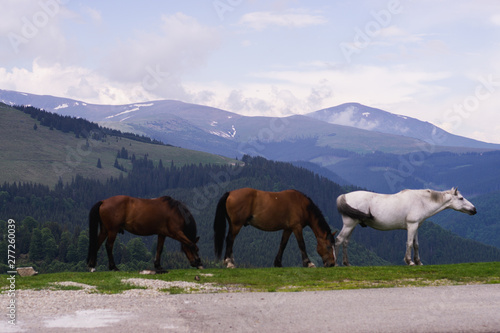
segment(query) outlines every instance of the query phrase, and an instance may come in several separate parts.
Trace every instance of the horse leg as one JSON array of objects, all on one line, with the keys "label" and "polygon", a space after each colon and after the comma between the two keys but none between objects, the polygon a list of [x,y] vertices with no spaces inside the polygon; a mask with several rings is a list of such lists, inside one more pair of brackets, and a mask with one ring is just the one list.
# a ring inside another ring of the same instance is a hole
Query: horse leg
[{"label": "horse leg", "polygon": [[274,266],[277,267],[282,267],[282,259],[283,253],[286,247],[288,241],[291,234],[291,230],[285,229],[283,232],[279,250],[274,262]]},{"label": "horse leg", "polygon": [[230,224],[229,231],[226,238],[226,250],[224,260],[224,264],[225,264],[227,268],[236,268],[233,255],[233,247],[234,241],[241,228],[241,226],[234,226]]},{"label": "horse leg", "polygon": [[157,273],[161,273],[164,272],[161,266],[161,256],[164,245],[165,240],[166,236],[162,235],[158,235],[157,246],[155,259],[154,264],[155,269]]},{"label": "horse leg", "polygon": [[108,236],[108,234],[107,230],[103,227],[101,227],[98,236],[98,243],[95,255],[95,258],[94,267],[91,267],[90,272],[95,272],[96,270],[95,266],[97,265],[97,258],[99,250],[104,241]]},{"label": "horse leg", "polygon": [[411,252],[414,242],[415,237],[418,227],[418,223],[408,223],[407,226],[407,233],[408,231],[406,246],[406,251],[405,255],[404,260],[407,264],[411,266],[415,265],[415,264],[411,259]]},{"label": "horse leg", "polygon": [[[340,245],[342,245],[343,259],[343,266],[350,266],[348,258],[348,254],[347,250],[349,242],[350,237],[352,233],[358,222],[347,216],[342,216],[343,222],[343,227],[341,231],[337,237],[335,243],[336,258],[338,258],[339,251],[340,249]],[[338,265],[337,260],[336,265],[337,267]]]},{"label": "horse leg", "polygon": [[417,230],[414,237],[413,247],[414,251],[414,260],[416,265],[423,265],[419,256],[419,249],[418,234],[418,230]]},{"label": "horse leg", "polygon": [[119,271],[115,264],[114,259],[112,252],[115,239],[116,239],[117,233],[115,232],[110,232],[107,239],[106,244],[106,249],[108,257],[109,266],[109,270]]},{"label": "horse leg", "polygon": [[300,230],[296,230],[295,229],[294,234],[297,240],[299,248],[301,252],[302,258],[302,262],[304,267],[317,267],[310,260],[307,254],[305,244],[302,233],[302,232],[301,228]]}]

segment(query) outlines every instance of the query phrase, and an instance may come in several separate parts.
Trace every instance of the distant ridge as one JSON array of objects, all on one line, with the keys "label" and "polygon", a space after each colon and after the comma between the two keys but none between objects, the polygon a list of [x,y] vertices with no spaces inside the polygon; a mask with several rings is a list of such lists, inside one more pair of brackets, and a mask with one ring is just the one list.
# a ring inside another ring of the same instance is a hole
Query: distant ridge
[{"label": "distant ridge", "polygon": [[307,116],[333,124],[349,126],[367,130],[376,131],[389,134],[400,135],[415,138],[434,145],[457,147],[464,147],[484,149],[500,149],[500,144],[487,143],[472,139],[456,135],[451,134],[432,124],[410,117],[395,114],[375,108],[370,107],[357,103],[347,103],[340,105],[324,109],[307,114]]},{"label": "distant ridge", "polygon": [[[30,105],[60,114],[84,118],[120,130],[129,131],[142,135],[147,135],[159,140],[166,140],[170,143],[192,149],[197,149],[220,154],[225,151],[232,157],[237,153],[230,143],[246,141],[264,128],[269,127],[273,117],[248,117],[211,107],[172,100],[162,100],[120,105],[103,105],[91,104],[76,100],[45,95],[38,95],[0,89],[0,102],[10,105]],[[500,149],[500,144],[493,144],[451,134],[432,124],[410,117],[393,114],[389,112],[357,103],[347,103],[306,114],[305,116],[328,124],[344,126],[372,132],[406,137],[437,146],[495,150]],[[316,132],[305,124],[304,130],[296,129],[294,134],[280,133],[270,141],[280,141],[286,139],[293,139],[294,135],[299,137],[312,137]],[[318,133],[337,132],[338,127],[320,128],[320,123],[315,124]],[[210,151],[205,142],[210,142],[223,148]],[[199,138],[200,142],[191,144],[186,140],[189,136]],[[403,152],[413,151],[404,147]],[[359,135],[355,130],[352,136]]]}]

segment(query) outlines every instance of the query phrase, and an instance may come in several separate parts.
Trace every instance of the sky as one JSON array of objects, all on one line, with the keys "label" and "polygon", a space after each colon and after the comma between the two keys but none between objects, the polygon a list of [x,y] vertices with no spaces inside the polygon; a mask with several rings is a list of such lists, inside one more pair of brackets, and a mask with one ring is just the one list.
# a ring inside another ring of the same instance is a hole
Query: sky
[{"label": "sky", "polygon": [[246,115],[284,116],[311,112],[345,103],[354,102],[430,122],[452,133],[488,142],[500,143],[500,0],[368,0],[364,1],[330,0],[195,0],[174,1],[166,0],[122,1],[78,0],[0,0],[0,89],[70,98],[96,104],[128,104],[163,99],[172,99],[211,106]]}]

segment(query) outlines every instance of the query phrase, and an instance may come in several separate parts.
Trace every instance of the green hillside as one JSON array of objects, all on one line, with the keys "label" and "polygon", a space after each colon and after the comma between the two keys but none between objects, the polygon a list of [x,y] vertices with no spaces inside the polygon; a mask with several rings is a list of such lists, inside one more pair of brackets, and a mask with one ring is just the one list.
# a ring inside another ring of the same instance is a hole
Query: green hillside
[{"label": "green hillside", "polygon": [[[119,177],[120,173],[125,173],[131,169],[131,161],[124,159],[117,160],[126,172],[120,170],[114,166],[118,151],[125,149],[131,158],[134,154],[138,158],[142,158],[147,154],[149,159],[157,163],[161,160],[164,165],[169,165],[173,162],[177,166],[188,164],[209,164],[222,165],[236,162],[230,158],[164,145],[145,143],[122,137],[108,136],[101,140],[88,139],[80,137],[78,139],[74,133],[65,133],[41,125],[39,121],[16,109],[0,103],[0,170],[0,183],[7,182],[31,182],[54,186],[61,177],[64,182],[68,182],[77,174],[90,178],[103,181],[111,177]],[[96,167],[100,158],[102,168]]]}]

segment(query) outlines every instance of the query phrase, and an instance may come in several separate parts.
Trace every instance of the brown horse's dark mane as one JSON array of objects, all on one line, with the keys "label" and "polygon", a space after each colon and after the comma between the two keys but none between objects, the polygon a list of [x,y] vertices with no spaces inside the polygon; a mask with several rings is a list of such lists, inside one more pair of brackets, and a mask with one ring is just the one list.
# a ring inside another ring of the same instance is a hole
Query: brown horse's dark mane
[{"label": "brown horse's dark mane", "polygon": [[184,219],[185,223],[183,232],[192,242],[196,242],[197,234],[197,229],[195,220],[188,208],[180,201],[176,200],[169,196],[164,196],[160,198],[163,202],[167,202],[170,208],[178,211]]},{"label": "brown horse's dark mane", "polygon": [[300,193],[306,198],[308,199],[309,203],[308,207],[308,211],[313,214],[313,216],[317,218],[318,223],[318,227],[324,232],[331,234],[331,229],[318,206],[306,195],[304,193],[297,191]]}]

